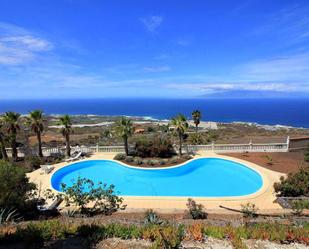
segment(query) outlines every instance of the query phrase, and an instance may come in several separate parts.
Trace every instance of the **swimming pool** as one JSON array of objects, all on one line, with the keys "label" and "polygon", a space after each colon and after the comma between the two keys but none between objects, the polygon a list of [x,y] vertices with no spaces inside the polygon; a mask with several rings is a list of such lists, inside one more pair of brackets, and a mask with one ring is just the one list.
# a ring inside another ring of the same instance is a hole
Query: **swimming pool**
[{"label": "swimming pool", "polygon": [[200,158],[188,162],[177,167],[154,169],[148,169],[129,167],[112,160],[89,160],[75,163],[57,170],[53,175],[51,179],[51,185],[56,190],[61,191],[61,182],[71,186],[73,180],[79,176],[83,178],[87,178],[96,183],[100,181],[109,184],[113,184],[120,195],[125,196],[149,196],[194,197],[232,197],[248,195],[256,192],[262,187],[263,183],[262,177],[258,172],[239,163],[228,160],[216,158]]}]

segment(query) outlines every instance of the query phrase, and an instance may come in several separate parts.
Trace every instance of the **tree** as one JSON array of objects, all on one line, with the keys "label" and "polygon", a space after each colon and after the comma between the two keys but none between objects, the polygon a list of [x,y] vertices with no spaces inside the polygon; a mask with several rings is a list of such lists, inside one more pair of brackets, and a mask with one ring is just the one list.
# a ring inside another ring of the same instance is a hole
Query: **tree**
[{"label": "tree", "polygon": [[121,119],[116,121],[116,125],[115,130],[118,136],[123,138],[125,150],[126,155],[130,154],[129,153],[128,144],[128,138],[132,135],[134,131],[133,124],[131,120],[125,117],[121,117]]},{"label": "tree", "polygon": [[70,139],[70,135],[73,131],[72,128],[72,124],[71,119],[69,115],[65,115],[61,117],[60,118],[60,122],[63,127],[62,126],[61,132],[66,141],[66,156],[69,157],[71,156]]},{"label": "tree", "polygon": [[27,202],[31,192],[36,189],[35,184],[29,182],[28,178],[26,176],[24,169],[20,167],[14,165],[8,162],[2,161],[0,159],[0,208],[9,208],[7,209],[14,208],[21,209],[25,207],[26,203]]},{"label": "tree", "polygon": [[126,207],[122,205],[123,199],[115,194],[114,185],[106,186],[108,185],[101,182],[95,184],[92,180],[84,178],[78,177],[77,180],[72,183],[72,185],[68,186],[62,183],[62,191],[64,192],[63,197],[69,207],[72,204],[80,208],[81,213],[102,213],[108,215]]},{"label": "tree", "polygon": [[5,138],[4,134],[2,130],[3,128],[3,123],[1,119],[0,121],[0,157],[1,155],[0,159],[1,158],[7,161],[8,161],[8,156],[6,150],[5,142]]},{"label": "tree", "polygon": [[196,127],[196,134],[198,130],[198,125],[200,124],[201,114],[202,113],[198,110],[194,110],[192,113],[192,117],[195,125]]},{"label": "tree", "polygon": [[279,182],[274,183],[274,189],[278,196],[292,197],[305,196],[309,196],[309,167],[305,165],[305,167],[300,168],[297,172],[288,174],[289,175],[285,178],[286,177],[281,177]]},{"label": "tree", "polygon": [[29,113],[29,120],[30,126],[32,131],[36,133],[37,138],[38,142],[38,153],[39,157],[43,158],[42,148],[41,135],[44,129],[43,120],[43,112],[40,110],[35,110]]},{"label": "tree", "polygon": [[184,115],[180,114],[175,117],[173,117],[171,121],[171,125],[174,126],[175,129],[179,138],[179,154],[182,155],[182,145],[185,132],[187,130],[188,126],[187,120],[186,119]]},{"label": "tree", "polygon": [[18,156],[17,153],[17,145],[16,140],[17,132],[20,128],[19,123],[20,114],[15,112],[6,112],[4,116],[3,117],[4,122],[7,129],[7,131],[10,135],[10,137],[9,137],[12,149],[12,156],[14,161],[16,161]]}]

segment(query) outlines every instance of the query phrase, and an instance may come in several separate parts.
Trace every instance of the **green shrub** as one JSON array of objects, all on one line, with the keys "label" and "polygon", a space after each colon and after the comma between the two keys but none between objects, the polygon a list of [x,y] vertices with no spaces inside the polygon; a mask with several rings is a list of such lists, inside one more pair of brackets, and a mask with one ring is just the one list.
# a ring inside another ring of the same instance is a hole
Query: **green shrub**
[{"label": "green shrub", "polygon": [[[200,241],[205,235],[211,237],[222,239],[229,239],[235,248],[245,248],[241,239],[266,240],[282,243],[282,242],[299,243],[309,245],[309,231],[308,226],[298,227],[276,223],[262,223],[236,227],[228,226],[218,226],[202,224],[196,224],[186,227],[182,225],[177,226],[168,224],[155,225],[149,224],[140,227],[133,225],[116,224],[100,225],[82,225],[78,226],[71,222],[67,223],[59,220],[48,220],[44,221],[40,221],[23,225],[9,231],[5,229],[0,229],[0,244],[8,248],[10,242],[17,242],[25,248],[42,248],[45,241],[63,239],[67,238],[73,235],[82,238],[87,239],[89,243],[95,244],[103,239],[115,237],[125,239],[144,239],[154,241],[154,248],[179,248],[185,234],[189,235],[189,238]],[[89,248],[92,248],[90,244]]]},{"label": "green shrub", "polygon": [[189,198],[187,203],[187,207],[190,215],[193,219],[205,219],[207,218],[207,214],[204,210],[204,208],[202,204],[197,204],[193,199]]},{"label": "green shrub", "polygon": [[298,172],[294,173],[290,173],[287,178],[281,177],[279,183],[275,183],[274,186],[275,192],[276,192],[278,196],[294,197],[303,196],[309,196],[309,167],[302,167]]},{"label": "green shrub", "polygon": [[29,183],[29,179],[26,176],[24,169],[7,162],[0,160],[0,207],[8,209],[12,208],[21,209],[25,208],[30,194],[36,187],[34,183]]},{"label": "green shrub", "polygon": [[188,155],[182,155],[181,158],[185,160],[189,160],[192,159],[192,156]]},{"label": "green shrub", "polygon": [[134,157],[134,162],[136,165],[140,165],[143,164],[143,160],[141,158],[137,157],[135,159]]},{"label": "green shrub", "polygon": [[154,159],[149,159],[148,161],[147,159],[147,164],[151,166],[156,166],[154,165],[158,164],[158,161]]},{"label": "green shrub", "polygon": [[125,161],[126,162],[133,162],[134,160],[133,156],[126,156]]},{"label": "green shrub", "polygon": [[204,226],[202,230],[205,235],[215,238],[220,239],[224,239],[225,235],[225,232],[224,227],[210,226]]},{"label": "green shrub", "polygon": [[66,202],[67,206],[70,206],[72,203],[80,208],[81,213],[87,214],[98,213],[102,213],[106,215],[109,215],[119,210],[125,208],[125,206],[122,206],[123,199],[119,197],[115,194],[114,185],[107,186],[107,185],[100,182],[96,184],[90,180],[85,178],[78,177],[76,181],[69,186],[62,184],[62,191],[65,193],[62,196]]},{"label": "green shrub", "polygon": [[22,242],[25,246],[25,248],[42,248],[45,240],[46,241],[53,239],[63,239],[73,234],[76,234],[77,230],[77,226],[72,223],[68,225],[64,224],[57,220],[48,220],[44,221],[40,221],[35,223],[29,223],[25,226],[18,226],[15,232],[7,234],[4,237],[0,236],[0,243],[5,245],[9,242]]},{"label": "green shrub", "polygon": [[194,134],[190,134],[189,141],[189,143],[195,145],[199,145],[204,144],[204,141],[202,135],[199,133],[192,133]]},{"label": "green shrub", "polygon": [[164,136],[158,137],[157,136],[150,139],[148,138],[143,138],[137,141],[135,145],[135,149],[134,150],[136,155],[140,157],[157,157],[166,158],[171,156],[175,154],[175,152],[173,146],[171,142],[168,138]]},{"label": "green shrub", "polygon": [[175,157],[171,158],[170,161],[172,164],[178,163],[179,159],[176,155]]},{"label": "green shrub", "polygon": [[155,242],[152,248],[161,248],[174,249],[179,248],[184,236],[184,226],[164,225],[153,225],[149,226],[146,226],[142,231],[142,238],[145,239],[150,240]]},{"label": "green shrub", "polygon": [[159,165],[160,163],[161,162],[157,159],[153,159],[151,163],[151,165]]},{"label": "green shrub", "polygon": [[125,154],[121,153],[117,154],[114,156],[115,161],[116,160],[121,160],[119,161],[125,160],[126,156]]},{"label": "green shrub", "polygon": [[120,238],[125,240],[134,238],[136,239],[140,237],[140,231],[136,226],[132,225],[131,226],[113,223],[106,226],[105,227],[105,234],[109,237],[115,237]]},{"label": "green shrub", "polygon": [[257,213],[258,209],[255,204],[251,203],[247,202],[249,203],[243,204],[241,204],[241,209],[243,213],[243,216],[247,218],[254,218],[258,216]]},{"label": "green shrub", "polygon": [[28,169],[32,170],[39,169],[42,162],[42,161],[38,156],[32,155],[28,155],[30,156],[25,157],[25,167]]},{"label": "green shrub", "polygon": [[296,200],[292,202],[292,209],[294,214],[299,216],[303,214],[303,212],[305,209],[309,209],[309,200]]},{"label": "green shrub", "polygon": [[83,225],[78,228],[78,233],[79,235],[88,239],[90,243],[94,243],[94,244],[104,239],[115,237],[123,239],[137,239],[141,237],[141,229],[134,225],[126,226],[128,225],[116,224],[112,223],[105,226],[91,225]]}]

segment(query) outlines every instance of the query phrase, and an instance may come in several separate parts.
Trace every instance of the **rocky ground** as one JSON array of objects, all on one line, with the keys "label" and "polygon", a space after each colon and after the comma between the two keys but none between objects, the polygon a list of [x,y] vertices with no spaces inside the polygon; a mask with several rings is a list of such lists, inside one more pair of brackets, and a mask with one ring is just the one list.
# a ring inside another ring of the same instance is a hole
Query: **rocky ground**
[{"label": "rocky ground", "polygon": [[[133,249],[147,249],[151,248],[151,242],[142,240],[129,240],[129,241],[118,239],[108,239],[102,241],[94,247],[97,249],[124,249],[128,248]],[[221,240],[210,238],[204,243],[199,242],[195,242],[187,241],[182,243],[181,248],[188,249],[233,249],[233,248],[230,242],[226,240]],[[298,244],[280,244],[274,243],[267,241],[262,241],[248,240],[244,242],[249,249],[304,249],[309,247],[304,245]]]},{"label": "rocky ground", "polygon": [[[152,242],[144,240],[124,240],[117,238],[112,238],[104,240],[93,246],[90,246],[82,239],[74,237],[75,238],[71,238],[62,240],[57,240],[46,242],[43,247],[35,247],[33,248],[52,249],[148,249],[152,248]],[[232,244],[227,240],[221,240],[212,238],[208,238],[205,242],[183,241],[180,248],[187,249],[233,249]],[[267,241],[255,240],[245,240],[244,243],[248,249],[304,249],[309,248],[309,246],[304,245],[295,243],[287,244],[280,244]],[[16,243],[8,246],[4,245],[0,247],[0,249],[30,249],[27,245]]]}]

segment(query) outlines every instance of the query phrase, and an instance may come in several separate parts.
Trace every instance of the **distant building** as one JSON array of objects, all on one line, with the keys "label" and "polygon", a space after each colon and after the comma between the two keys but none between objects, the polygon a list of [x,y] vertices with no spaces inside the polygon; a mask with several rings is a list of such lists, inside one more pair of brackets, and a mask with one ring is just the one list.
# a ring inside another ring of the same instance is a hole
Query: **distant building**
[{"label": "distant building", "polygon": [[145,132],[145,129],[143,128],[137,128],[136,130],[135,128],[134,134],[141,134]]},{"label": "distant building", "polygon": [[309,144],[309,136],[303,136],[301,137],[295,137],[290,138],[289,150],[291,151],[296,150],[301,150],[307,148],[307,147]]}]

